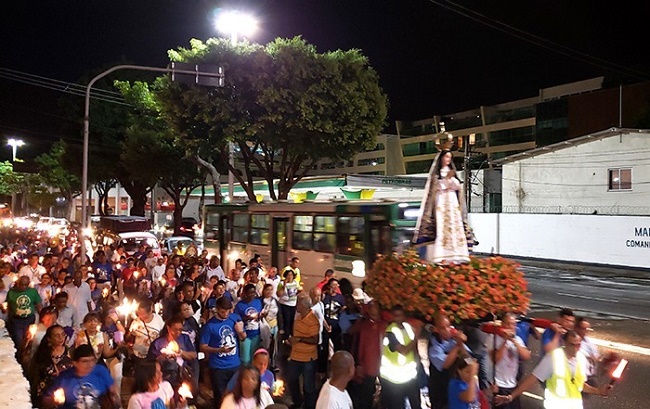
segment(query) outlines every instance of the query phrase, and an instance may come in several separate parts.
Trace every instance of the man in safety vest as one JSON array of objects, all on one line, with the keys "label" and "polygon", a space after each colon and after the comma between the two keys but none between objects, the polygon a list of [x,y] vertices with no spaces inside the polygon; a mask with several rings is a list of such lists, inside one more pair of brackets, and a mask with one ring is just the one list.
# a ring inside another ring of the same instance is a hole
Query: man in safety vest
[{"label": "man in safety vest", "polygon": [[421,402],[419,386],[417,376],[417,342],[416,335],[411,325],[405,322],[405,313],[402,306],[398,305],[392,308],[393,321],[387,327],[383,338],[381,364],[380,369],[381,397],[382,407],[396,409],[405,408],[405,398],[409,398],[410,408],[421,408]]},{"label": "man in safety vest", "polygon": [[531,387],[538,381],[546,381],[544,400],[544,409],[583,409],[582,393],[595,394],[603,396],[608,395],[611,385],[607,384],[597,388],[586,383],[587,377],[586,372],[588,364],[586,357],[579,351],[582,339],[575,331],[569,330],[566,334],[564,347],[557,348],[544,356],[531,375],[523,379],[515,390],[509,395],[497,395],[494,402],[497,406],[510,402]]}]

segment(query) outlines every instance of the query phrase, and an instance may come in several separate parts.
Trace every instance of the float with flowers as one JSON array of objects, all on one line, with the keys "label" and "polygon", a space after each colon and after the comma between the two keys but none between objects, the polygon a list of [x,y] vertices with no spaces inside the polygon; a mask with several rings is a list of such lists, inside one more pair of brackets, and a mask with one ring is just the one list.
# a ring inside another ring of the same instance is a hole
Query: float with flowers
[{"label": "float with flowers", "polygon": [[530,294],[527,290],[527,284],[517,262],[501,257],[472,257],[467,264],[435,265],[422,260],[415,251],[407,251],[402,254],[395,253],[383,256],[376,261],[368,274],[366,292],[372,297],[386,310],[396,305],[402,305],[407,313],[416,318],[431,322],[438,312],[445,312],[451,320],[457,322],[483,319],[509,311],[517,313],[525,313],[530,303]]}]

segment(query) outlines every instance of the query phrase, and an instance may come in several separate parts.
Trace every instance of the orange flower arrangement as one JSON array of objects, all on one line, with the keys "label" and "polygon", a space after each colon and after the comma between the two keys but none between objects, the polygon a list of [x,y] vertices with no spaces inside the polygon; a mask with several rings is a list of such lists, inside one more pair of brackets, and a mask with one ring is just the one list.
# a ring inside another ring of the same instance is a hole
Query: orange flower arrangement
[{"label": "orange flower arrangement", "polygon": [[479,319],[493,313],[497,314],[508,311],[523,313],[528,308],[530,297],[525,279],[516,262],[500,257],[472,258],[468,264],[452,265],[434,265],[421,260],[415,251],[408,251],[400,255],[394,254],[383,256],[375,262],[368,275],[366,292],[384,308],[389,308],[400,303],[409,314],[431,321],[437,312],[445,311],[451,319],[457,321]]}]

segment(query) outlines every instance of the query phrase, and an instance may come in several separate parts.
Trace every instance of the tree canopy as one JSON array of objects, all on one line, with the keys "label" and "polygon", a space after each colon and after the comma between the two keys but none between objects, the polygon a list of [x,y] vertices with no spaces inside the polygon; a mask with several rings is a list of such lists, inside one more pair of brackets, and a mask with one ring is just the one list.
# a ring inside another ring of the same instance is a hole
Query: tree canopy
[{"label": "tree canopy", "polygon": [[[176,136],[191,153],[201,158],[218,153],[223,163],[228,163],[228,144],[232,142],[242,166],[230,167],[251,200],[255,200],[252,183],[254,177],[262,177],[268,182],[271,199],[286,199],[291,188],[311,170],[319,159],[343,160],[374,146],[376,137],[384,125],[387,113],[387,98],[379,86],[379,77],[359,50],[338,51],[319,53],[301,37],[290,39],[277,39],[265,46],[243,43],[235,45],[224,39],[211,39],[204,43],[193,39],[189,47],[170,51],[170,58],[174,61],[224,66],[225,72],[225,88],[209,88],[172,83],[168,78],[160,79],[162,85],[156,96],[167,119],[176,132]],[[279,179],[277,194],[272,186],[275,178]]]}]

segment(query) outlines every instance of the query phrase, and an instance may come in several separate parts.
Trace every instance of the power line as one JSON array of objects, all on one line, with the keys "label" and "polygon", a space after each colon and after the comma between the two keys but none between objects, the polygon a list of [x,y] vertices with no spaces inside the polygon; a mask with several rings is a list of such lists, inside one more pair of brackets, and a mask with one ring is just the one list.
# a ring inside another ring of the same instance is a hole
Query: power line
[{"label": "power line", "polygon": [[448,0],[428,0],[431,2],[445,9],[487,26],[511,36],[573,59],[629,77],[644,81],[650,79],[650,74],[632,69],[616,63],[611,62],[565,46],[517,28],[453,2]]}]

